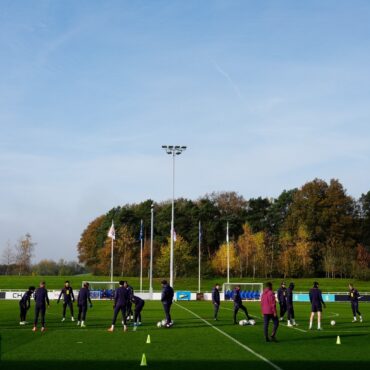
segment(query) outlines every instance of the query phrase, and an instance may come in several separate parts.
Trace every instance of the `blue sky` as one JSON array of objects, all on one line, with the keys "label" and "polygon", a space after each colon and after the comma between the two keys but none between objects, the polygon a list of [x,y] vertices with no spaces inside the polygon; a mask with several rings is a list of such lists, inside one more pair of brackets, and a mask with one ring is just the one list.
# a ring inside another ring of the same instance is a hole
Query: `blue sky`
[{"label": "blue sky", "polygon": [[44,258],[76,258],[76,244],[88,222],[117,205],[142,201],[149,198],[160,201],[171,197],[171,161],[160,148],[162,144],[188,145],[189,149],[177,160],[176,195],[195,199],[211,191],[235,190],[247,198],[261,196],[278,196],[282,190],[300,186],[316,177],[325,179],[338,178],[352,196],[357,197],[370,190],[370,22],[370,2],[366,1],[173,1],[56,1],[38,0],[32,1],[0,0],[0,252],[9,240],[13,245],[21,235],[29,231],[37,243],[35,261]]}]

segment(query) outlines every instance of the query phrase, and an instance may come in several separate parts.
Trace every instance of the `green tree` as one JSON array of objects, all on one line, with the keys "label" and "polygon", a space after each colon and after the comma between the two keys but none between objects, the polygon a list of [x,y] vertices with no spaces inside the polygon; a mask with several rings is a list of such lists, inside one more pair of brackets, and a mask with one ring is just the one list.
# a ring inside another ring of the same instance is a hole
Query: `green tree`
[{"label": "green tree", "polygon": [[[182,236],[178,235],[174,244],[174,278],[182,276],[182,277],[191,276],[196,266],[196,258],[192,256],[191,251],[191,246]],[[160,250],[160,254],[157,259],[156,264],[156,274],[162,276],[169,276],[170,254],[170,238],[168,238],[166,244],[162,245]]]}]

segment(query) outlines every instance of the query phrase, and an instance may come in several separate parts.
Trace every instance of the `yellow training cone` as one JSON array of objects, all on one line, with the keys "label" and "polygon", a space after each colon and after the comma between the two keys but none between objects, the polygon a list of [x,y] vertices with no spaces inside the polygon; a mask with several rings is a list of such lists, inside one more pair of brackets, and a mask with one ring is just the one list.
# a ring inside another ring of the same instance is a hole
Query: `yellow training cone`
[{"label": "yellow training cone", "polygon": [[147,337],[146,344],[150,344],[151,343],[151,339],[149,334]]},{"label": "yellow training cone", "polygon": [[336,344],[339,345],[341,344],[340,336],[338,334]]},{"label": "yellow training cone", "polygon": [[143,352],[140,366],[147,366],[147,362],[145,354]]}]

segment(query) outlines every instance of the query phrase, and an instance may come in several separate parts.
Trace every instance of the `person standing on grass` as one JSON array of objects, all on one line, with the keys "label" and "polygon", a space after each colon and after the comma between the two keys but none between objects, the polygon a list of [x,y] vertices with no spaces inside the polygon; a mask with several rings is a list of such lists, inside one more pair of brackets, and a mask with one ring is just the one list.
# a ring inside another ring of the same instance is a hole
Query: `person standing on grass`
[{"label": "person standing on grass", "polygon": [[293,303],[293,293],[295,285],[292,281],[289,285],[289,288],[288,286],[286,294],[287,312],[287,317],[288,321],[287,322],[287,326],[291,327],[293,326],[297,326],[295,319]]},{"label": "person standing on grass", "polygon": [[281,283],[281,287],[280,287],[277,292],[277,296],[280,308],[280,321],[282,321],[284,320],[284,316],[287,311],[287,290],[285,282],[284,281]]},{"label": "person standing on grass", "polygon": [[20,325],[26,325],[26,318],[27,312],[30,308],[31,302],[30,304],[31,297],[35,290],[35,288],[34,286],[30,286],[26,292],[24,294],[19,302],[20,312]]},{"label": "person standing on grass", "polygon": [[134,295],[134,289],[129,285],[127,281],[125,281],[125,283],[124,287],[127,289],[128,293],[128,298],[126,310],[127,320],[131,321],[131,316],[133,316],[132,305],[132,298]]},{"label": "person standing on grass", "polygon": [[85,323],[88,306],[88,301],[91,309],[92,308],[92,304],[90,296],[89,286],[89,282],[85,282],[79,292],[77,299],[78,309],[79,309],[78,314],[78,319],[77,326],[86,327]]},{"label": "person standing on grass", "polygon": [[166,280],[162,280],[161,285],[162,283],[162,291],[161,300],[165,314],[166,318],[166,327],[169,328],[173,325],[171,316],[170,312],[173,300],[174,295],[174,291],[172,287],[168,284]]},{"label": "person standing on grass", "polygon": [[71,315],[71,321],[74,321],[73,307],[73,303],[75,300],[73,292],[73,288],[70,286],[69,281],[65,281],[65,285],[61,291],[57,301],[58,304],[60,301],[61,296],[63,295],[63,311],[62,322],[66,321],[65,320],[66,312],[67,305],[69,307]]},{"label": "person standing on grass", "polygon": [[50,302],[49,303],[48,293],[45,287],[45,282],[41,282],[39,288],[35,290],[34,298],[36,303],[35,306],[35,311],[34,326],[32,330],[35,332],[37,331],[37,326],[40,313],[41,315],[41,326],[42,324],[41,331],[44,332],[45,330],[45,321],[46,305],[49,306]]},{"label": "person standing on grass", "polygon": [[220,291],[219,293],[220,286],[217,282],[216,284],[212,290],[212,301],[214,308],[214,320],[217,321],[218,319],[218,313],[220,306]]},{"label": "person standing on grass", "polygon": [[[272,282],[267,282],[261,297],[261,306],[262,312],[264,319],[264,334],[266,342],[270,342],[272,341],[276,342],[276,335],[278,328],[279,324],[279,320],[277,316],[276,301],[274,293],[272,289]],[[268,329],[270,320],[272,320],[273,324],[273,330],[270,338],[268,334]]]},{"label": "person standing on grass", "polygon": [[310,331],[312,328],[313,322],[315,314],[316,313],[317,313],[318,323],[317,329],[322,331],[321,323],[322,311],[322,307],[326,308],[326,306],[323,300],[321,291],[319,288],[319,283],[315,281],[312,288],[309,293],[309,296],[311,304],[311,311],[309,327]]},{"label": "person standing on grass", "polygon": [[119,288],[115,290],[114,303],[114,313],[111,326],[108,330],[109,332],[113,332],[114,330],[116,320],[119,313],[120,311],[122,314],[123,331],[127,331],[127,307],[129,299],[129,292],[125,285],[127,285],[125,281],[120,281],[119,284]]},{"label": "person standing on grass", "polygon": [[354,288],[353,284],[349,284],[349,298],[351,302],[351,306],[353,314],[353,318],[354,318],[352,322],[357,322],[357,314],[359,315],[359,319],[361,323],[363,321],[363,319],[358,307],[359,307],[359,299],[360,295],[357,289]]},{"label": "person standing on grass", "polygon": [[239,310],[240,309],[244,312],[247,318],[247,320],[250,320],[250,317],[248,313],[247,308],[243,305],[242,300],[240,293],[240,286],[236,286],[234,292],[233,300],[234,302],[234,309],[233,316],[234,324],[237,324],[236,318]]}]

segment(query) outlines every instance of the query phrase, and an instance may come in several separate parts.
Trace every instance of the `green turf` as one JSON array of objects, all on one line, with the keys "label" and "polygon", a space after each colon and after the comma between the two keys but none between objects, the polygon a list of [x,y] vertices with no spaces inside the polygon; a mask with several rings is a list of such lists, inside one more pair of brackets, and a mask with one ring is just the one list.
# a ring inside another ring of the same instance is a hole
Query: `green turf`
[{"label": "green turf", "polygon": [[[172,312],[175,325],[170,329],[156,328],[156,322],[164,317],[160,302],[146,302],[143,313],[143,325],[135,332],[131,330],[125,334],[119,327],[114,333],[107,333],[112,314],[112,303],[105,301],[94,302],[94,306],[88,313],[86,329],[77,328],[70,320],[60,323],[62,306],[53,302],[47,313],[47,332],[43,334],[41,332],[33,333],[30,326],[22,327],[18,326],[18,301],[0,301],[1,369],[97,369],[101,370],[118,369],[139,369],[142,353],[146,354],[149,368],[161,370],[172,369],[183,370],[220,370],[241,368],[250,369],[273,369],[272,365],[263,361],[230,339],[233,338],[284,370],[323,369],[367,369],[370,365],[370,325],[367,321],[370,316],[370,304],[361,304],[360,308],[365,319],[364,323],[351,324],[351,311],[348,303],[329,303],[324,313],[323,332],[307,330],[310,305],[303,303],[295,305],[297,321],[300,325],[297,330],[281,325],[278,332],[279,343],[264,343],[259,303],[246,303],[250,313],[256,317],[257,323],[254,327],[232,326],[232,303],[223,303],[220,312],[220,321],[216,322],[212,320],[212,306],[210,302],[182,302],[173,306]],[[227,337],[209,326],[207,321],[231,337]],[[338,324],[333,328],[328,324],[333,318]],[[336,345],[337,334],[341,337],[342,345]],[[151,344],[146,344],[147,334],[151,336]],[[206,320],[206,322],[194,316],[192,312]],[[29,313],[29,319],[32,319],[33,307]]]},{"label": "green turf", "polygon": [[[42,280],[46,281],[48,289],[61,289],[65,280],[70,280],[74,288],[79,288],[83,280],[98,281],[109,281],[109,277],[95,276],[88,275],[70,276],[0,276],[0,289],[25,289],[30,285],[37,285]],[[360,292],[370,292],[370,281],[359,281],[347,279],[324,279],[306,278],[304,279],[293,279],[296,285],[296,291],[308,291],[312,286],[313,280],[319,280],[321,288],[323,292],[342,292],[347,290],[349,282],[353,282]],[[175,290],[185,290],[198,291],[198,278],[179,278],[175,280]],[[202,279],[202,291],[210,291],[216,282],[223,284],[227,279],[223,278]],[[276,289],[280,284],[282,279],[272,279],[256,278],[254,282],[264,282],[271,279]],[[139,279],[135,277],[124,278],[137,290],[139,287]],[[232,278],[230,282],[253,282],[252,278]],[[155,290],[161,290],[160,282],[162,278],[155,278],[153,284]],[[143,281],[143,290],[149,290],[149,281],[146,277]],[[114,280],[119,281],[123,277],[115,277]],[[291,279],[287,279],[288,284]]]}]

